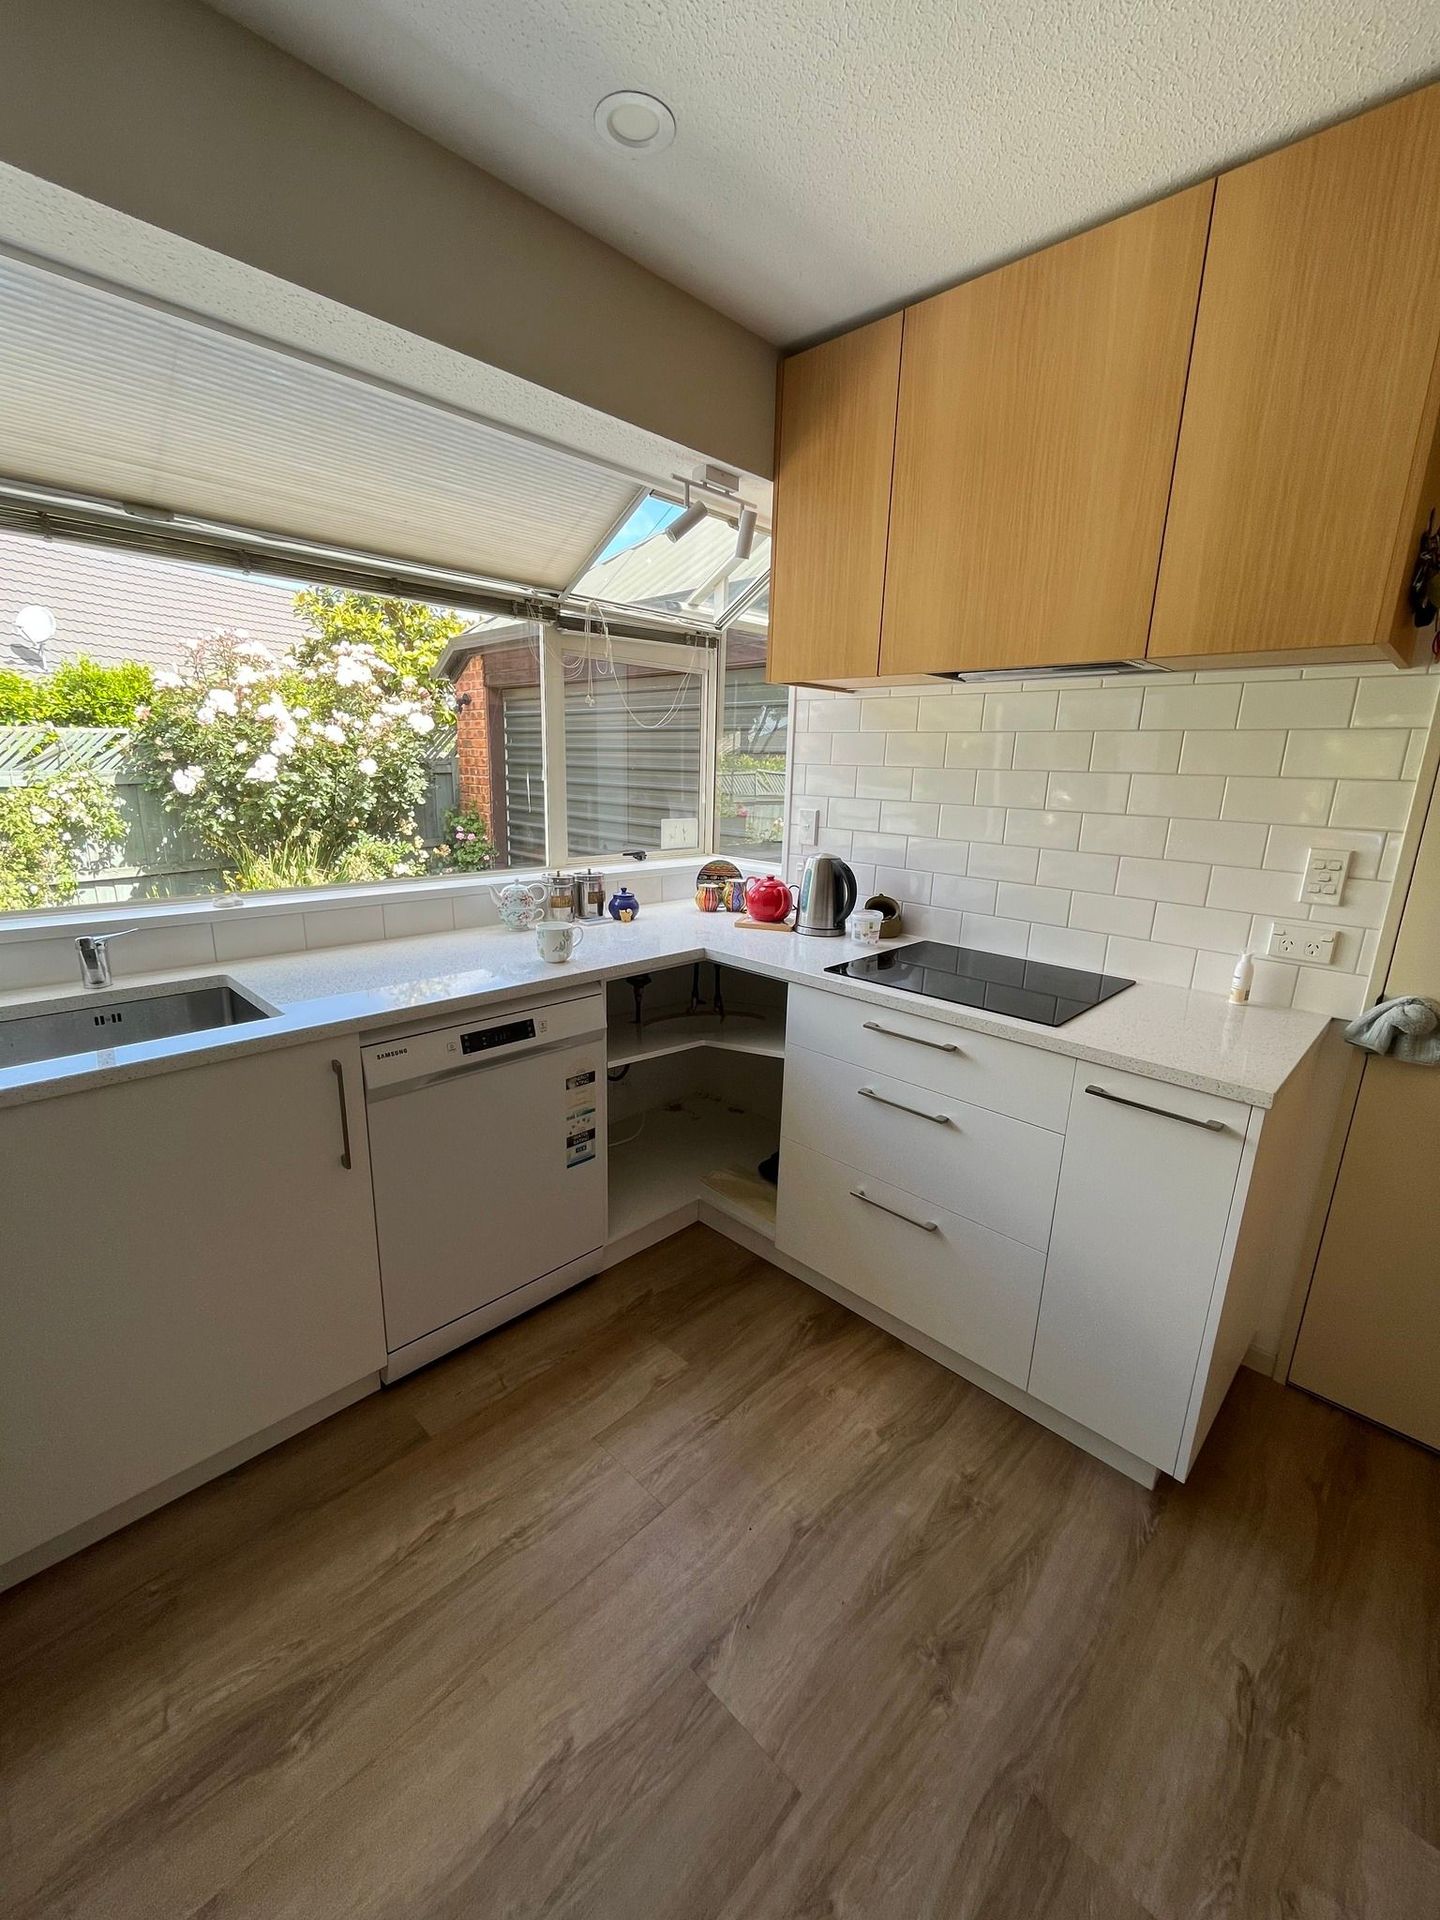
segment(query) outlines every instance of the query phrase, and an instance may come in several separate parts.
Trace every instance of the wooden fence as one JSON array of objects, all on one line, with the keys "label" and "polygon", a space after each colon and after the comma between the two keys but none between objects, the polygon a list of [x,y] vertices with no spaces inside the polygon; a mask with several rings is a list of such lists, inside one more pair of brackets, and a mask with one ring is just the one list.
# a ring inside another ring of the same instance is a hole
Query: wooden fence
[{"label": "wooden fence", "polygon": [[[206,894],[225,890],[225,874],[204,847],[165,808],[159,795],[139,782],[127,763],[128,733],[121,729],[0,725],[0,788],[18,786],[52,773],[90,771],[113,784],[125,833],[118,861],[85,867],[76,903],[91,904]],[[417,829],[431,845],[443,838],[446,813],[458,805],[459,783],[453,731],[435,734],[427,758],[429,782],[417,816]]]}]

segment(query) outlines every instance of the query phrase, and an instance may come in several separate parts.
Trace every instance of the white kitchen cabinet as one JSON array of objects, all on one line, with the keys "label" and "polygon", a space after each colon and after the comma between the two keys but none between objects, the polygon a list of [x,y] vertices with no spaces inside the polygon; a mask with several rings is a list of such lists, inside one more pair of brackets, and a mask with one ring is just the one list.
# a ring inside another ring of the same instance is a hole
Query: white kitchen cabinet
[{"label": "white kitchen cabinet", "polygon": [[385,1351],[358,1043],[348,1035],[49,1099],[0,1111],[0,1164],[4,1169],[4,1286],[0,1327],[0,1565],[63,1535],[364,1380],[384,1365]]},{"label": "white kitchen cabinet", "polygon": [[1222,1260],[1251,1109],[1191,1090],[1080,1063],[1075,1080],[1028,1392],[1155,1465],[1173,1471]]},{"label": "white kitchen cabinet", "polygon": [[778,1250],[1013,1385],[1023,1386],[1032,1344],[1044,1265],[1043,1251],[1009,1238],[857,1168],[805,1148],[788,1135],[783,1139],[776,1242]]},{"label": "white kitchen cabinet", "polygon": [[786,1057],[786,1139],[853,1165],[1006,1236],[1043,1250],[1048,1243],[1061,1157],[1063,1135],[807,1049],[792,1047]]}]

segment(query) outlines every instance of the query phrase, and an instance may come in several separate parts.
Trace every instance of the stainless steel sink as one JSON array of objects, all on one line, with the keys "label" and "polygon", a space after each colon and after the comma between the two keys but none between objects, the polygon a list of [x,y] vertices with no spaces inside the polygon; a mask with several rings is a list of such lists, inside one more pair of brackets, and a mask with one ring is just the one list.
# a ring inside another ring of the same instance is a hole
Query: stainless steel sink
[{"label": "stainless steel sink", "polygon": [[189,983],[137,992],[91,993],[81,1001],[16,1009],[0,1015],[0,1068],[22,1065],[97,1050],[221,1028],[270,1017],[273,1010],[246,997],[226,981]]}]

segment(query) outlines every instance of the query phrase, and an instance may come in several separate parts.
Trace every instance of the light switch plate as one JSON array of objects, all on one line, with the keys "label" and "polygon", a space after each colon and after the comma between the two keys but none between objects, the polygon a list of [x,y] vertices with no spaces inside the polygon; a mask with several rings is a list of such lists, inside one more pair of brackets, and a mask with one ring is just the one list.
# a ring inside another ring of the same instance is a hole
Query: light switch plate
[{"label": "light switch plate", "polygon": [[802,805],[796,808],[796,834],[797,844],[802,847],[814,846],[818,840],[819,822],[819,808],[812,805]]},{"label": "light switch plate", "polygon": [[661,819],[661,850],[695,848],[698,844],[698,819],[694,816],[674,816]]},{"label": "light switch plate", "polygon": [[1349,849],[1313,848],[1308,851],[1306,867],[1299,898],[1303,901],[1319,905],[1335,905],[1342,899],[1351,856]]},{"label": "light switch plate", "polygon": [[1333,960],[1338,930],[1308,921],[1289,923],[1276,921],[1272,928],[1267,950],[1269,957],[1313,965],[1329,965]]}]

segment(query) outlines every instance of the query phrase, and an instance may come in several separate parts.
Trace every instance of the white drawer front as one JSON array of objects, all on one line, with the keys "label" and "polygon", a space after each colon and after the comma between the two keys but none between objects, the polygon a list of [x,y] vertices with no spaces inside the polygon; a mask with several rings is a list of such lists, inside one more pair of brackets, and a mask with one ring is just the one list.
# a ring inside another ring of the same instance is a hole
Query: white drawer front
[{"label": "white drawer front", "polygon": [[950,1096],[805,1049],[791,1046],[786,1053],[783,1139],[863,1169],[869,1175],[925,1198],[1007,1236],[1043,1250],[1048,1242],[1064,1137]]},{"label": "white drawer front", "polygon": [[1144,1459],[1172,1473],[1223,1248],[1250,1112],[1245,1106],[1194,1091],[1082,1063],[1077,1077],[1028,1391]]},{"label": "white drawer front", "polygon": [[804,1047],[1059,1132],[1064,1129],[1075,1066],[1071,1058],[932,1019],[821,990],[791,986],[786,1047]]},{"label": "white drawer front", "polygon": [[776,1248],[1014,1385],[1024,1386],[1039,1306],[1044,1254],[787,1139],[782,1146]]}]

